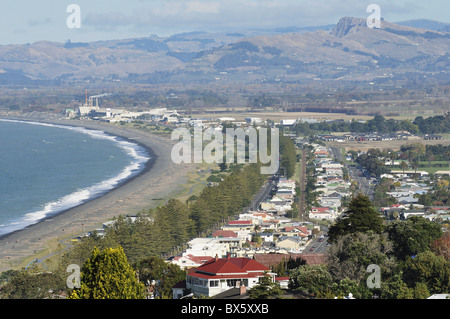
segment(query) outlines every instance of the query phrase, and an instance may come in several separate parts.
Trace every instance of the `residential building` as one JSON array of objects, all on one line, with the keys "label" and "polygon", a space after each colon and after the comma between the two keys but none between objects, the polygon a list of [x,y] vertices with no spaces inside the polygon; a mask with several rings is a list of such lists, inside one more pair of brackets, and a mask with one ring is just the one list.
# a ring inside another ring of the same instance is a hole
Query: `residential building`
[{"label": "residential building", "polygon": [[258,284],[260,278],[266,275],[271,276],[273,281],[276,274],[272,273],[269,268],[250,258],[216,258],[194,269],[194,271],[186,275],[186,288],[190,290],[197,297],[201,296],[212,297],[231,289],[244,286],[247,290]]},{"label": "residential building", "polygon": [[177,265],[182,269],[188,269],[197,267],[214,258],[213,256],[194,256],[190,254],[185,255],[181,256],[176,256],[170,260],[167,261],[169,262]]}]

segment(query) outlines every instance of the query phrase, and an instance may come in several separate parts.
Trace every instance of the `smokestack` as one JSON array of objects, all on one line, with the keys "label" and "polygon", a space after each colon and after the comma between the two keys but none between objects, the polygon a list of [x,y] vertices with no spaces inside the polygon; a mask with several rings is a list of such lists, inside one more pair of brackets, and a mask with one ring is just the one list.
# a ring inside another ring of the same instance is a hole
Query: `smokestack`
[{"label": "smokestack", "polygon": [[85,105],[88,106],[88,100],[87,93],[87,89],[85,89]]}]

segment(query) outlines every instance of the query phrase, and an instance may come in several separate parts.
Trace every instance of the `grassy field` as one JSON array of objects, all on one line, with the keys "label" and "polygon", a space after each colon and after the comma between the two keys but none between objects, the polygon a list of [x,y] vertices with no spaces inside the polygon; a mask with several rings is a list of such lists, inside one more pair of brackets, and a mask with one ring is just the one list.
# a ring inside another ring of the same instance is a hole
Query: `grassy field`
[{"label": "grassy field", "polygon": [[[256,111],[252,110],[247,107],[235,107],[229,112],[230,108],[216,108],[205,110],[204,112],[196,114],[192,114],[193,117],[198,117],[211,118],[215,119],[221,117],[229,117],[234,118],[238,121],[244,121],[246,117],[258,117],[264,120],[269,119],[278,122],[283,119],[290,119],[307,118],[316,119],[320,121],[325,120],[331,120],[342,119],[349,121],[353,119],[358,120],[366,120],[373,119],[373,116],[361,114],[353,115],[349,115],[342,113],[329,113],[307,112],[288,112],[271,109],[268,109]],[[435,110],[422,108],[418,111],[410,110],[395,110],[398,115],[382,114],[387,111],[380,113],[387,119],[393,118],[399,120],[413,120],[418,116],[428,117],[438,115],[445,112],[440,112],[436,113]]]},{"label": "grassy field", "polygon": [[381,141],[356,141],[334,142],[327,142],[327,145],[339,148],[343,148],[347,151],[352,150],[358,151],[356,150],[381,149],[386,149],[399,150],[402,145],[407,145],[416,143],[420,143],[426,145],[436,145],[440,144],[445,145],[450,145],[450,139],[436,140],[412,139],[410,140],[403,140]]}]

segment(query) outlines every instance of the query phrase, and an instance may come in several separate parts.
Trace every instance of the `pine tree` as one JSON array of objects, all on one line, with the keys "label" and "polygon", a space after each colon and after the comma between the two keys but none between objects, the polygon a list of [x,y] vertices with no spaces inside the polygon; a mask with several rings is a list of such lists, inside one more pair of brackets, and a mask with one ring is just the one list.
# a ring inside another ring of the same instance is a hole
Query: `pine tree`
[{"label": "pine tree", "polygon": [[334,242],[339,237],[348,234],[354,234],[360,232],[364,233],[365,232],[372,231],[375,233],[380,233],[384,230],[383,220],[372,205],[372,203],[368,197],[360,193],[351,200],[347,209],[339,220],[337,220],[335,224],[331,226],[328,233],[330,242]]}]

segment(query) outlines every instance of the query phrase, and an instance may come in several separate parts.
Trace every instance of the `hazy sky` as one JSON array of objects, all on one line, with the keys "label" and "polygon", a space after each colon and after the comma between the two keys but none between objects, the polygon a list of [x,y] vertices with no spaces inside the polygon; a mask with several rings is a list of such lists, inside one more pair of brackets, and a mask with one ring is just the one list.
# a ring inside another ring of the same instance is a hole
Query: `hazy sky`
[{"label": "hazy sky", "polygon": [[[374,3],[380,6],[382,18],[392,22],[414,19],[428,19],[450,23],[450,0],[368,0],[196,0],[34,0],[2,0],[0,4],[0,44],[23,43],[31,43],[42,40],[65,42],[68,38],[73,42],[86,42],[99,40],[118,39],[148,36],[152,34],[166,36],[176,33],[194,31],[237,31],[241,29],[298,26],[311,26],[337,23],[340,17],[349,16],[366,18],[371,14],[366,12],[367,5]],[[70,4],[76,4],[80,7],[81,28],[68,28],[66,21],[71,14],[65,11]]]}]

